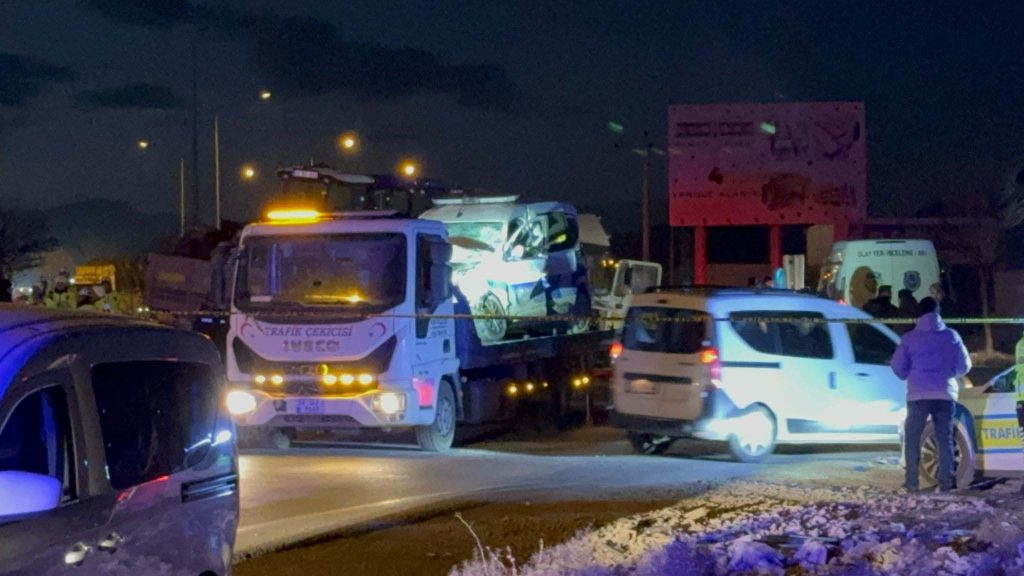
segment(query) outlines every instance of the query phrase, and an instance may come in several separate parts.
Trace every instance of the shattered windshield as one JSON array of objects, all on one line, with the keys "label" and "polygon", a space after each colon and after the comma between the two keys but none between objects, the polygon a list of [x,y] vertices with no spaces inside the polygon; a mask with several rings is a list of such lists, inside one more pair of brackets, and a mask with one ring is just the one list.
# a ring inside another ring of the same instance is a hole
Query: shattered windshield
[{"label": "shattered windshield", "polygon": [[392,308],[403,301],[405,293],[406,252],[404,236],[399,234],[340,234],[311,236],[273,236],[246,239],[236,286],[236,304],[241,309],[284,308],[297,306],[354,308],[363,311],[378,311]]},{"label": "shattered windshield", "polygon": [[452,263],[458,263],[476,261],[488,254],[492,254],[500,249],[504,240],[503,232],[504,222],[458,222],[456,223],[445,223],[449,238],[453,246]]}]

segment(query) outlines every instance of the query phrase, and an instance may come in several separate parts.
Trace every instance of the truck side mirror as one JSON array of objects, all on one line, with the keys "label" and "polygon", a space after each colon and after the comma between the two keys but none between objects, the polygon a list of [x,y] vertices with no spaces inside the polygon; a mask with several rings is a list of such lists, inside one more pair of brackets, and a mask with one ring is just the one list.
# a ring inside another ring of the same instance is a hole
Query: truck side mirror
[{"label": "truck side mirror", "polygon": [[55,509],[59,506],[62,491],[62,483],[55,478],[40,474],[18,471],[0,471],[0,494],[4,494],[5,498],[0,498],[0,517],[24,515],[43,512]]}]

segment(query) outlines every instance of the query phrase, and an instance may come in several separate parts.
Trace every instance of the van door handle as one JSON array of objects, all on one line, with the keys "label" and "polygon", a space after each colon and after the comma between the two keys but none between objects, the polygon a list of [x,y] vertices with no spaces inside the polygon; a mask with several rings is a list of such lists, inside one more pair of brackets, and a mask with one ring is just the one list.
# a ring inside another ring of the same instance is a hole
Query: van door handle
[{"label": "van door handle", "polygon": [[862,372],[860,372],[855,375],[859,378],[865,379],[870,377],[870,374]]},{"label": "van door handle", "polygon": [[98,549],[111,554],[117,551],[118,547],[124,542],[124,538],[116,532],[115,531],[99,542]]},{"label": "van door handle", "polygon": [[836,372],[830,372],[829,375],[829,388],[833,390],[837,388],[836,376]]},{"label": "van door handle", "polygon": [[83,564],[88,554],[92,552],[92,548],[82,542],[78,542],[72,546],[69,550],[65,552],[64,559],[65,564],[71,566],[79,566]]}]

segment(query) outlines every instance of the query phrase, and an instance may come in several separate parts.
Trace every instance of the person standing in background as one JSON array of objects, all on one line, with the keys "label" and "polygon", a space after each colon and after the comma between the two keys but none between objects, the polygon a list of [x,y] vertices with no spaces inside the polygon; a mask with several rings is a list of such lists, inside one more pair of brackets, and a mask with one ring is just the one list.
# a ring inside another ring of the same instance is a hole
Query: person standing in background
[{"label": "person standing in background", "polygon": [[921,314],[914,329],[903,336],[891,360],[891,367],[897,377],[907,382],[907,411],[904,440],[906,460],[904,488],[910,493],[918,490],[922,434],[929,417],[933,423],[939,459],[937,475],[941,492],[955,489],[953,429],[955,422],[955,407],[959,392],[958,378],[965,376],[971,368],[971,360],[959,334],[945,325],[941,318],[939,303],[927,296],[919,304]]}]

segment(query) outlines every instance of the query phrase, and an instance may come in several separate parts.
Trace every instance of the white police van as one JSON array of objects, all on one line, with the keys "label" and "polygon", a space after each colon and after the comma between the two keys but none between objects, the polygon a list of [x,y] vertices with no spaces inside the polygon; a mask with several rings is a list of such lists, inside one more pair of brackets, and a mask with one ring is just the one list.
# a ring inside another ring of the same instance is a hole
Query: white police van
[{"label": "white police van", "polygon": [[[628,431],[630,441],[640,453],[661,453],[676,440],[685,437],[728,441],[734,458],[755,463],[771,453],[777,443],[900,443],[900,425],[905,416],[905,384],[894,375],[889,364],[899,338],[886,326],[871,321],[867,313],[831,300],[784,290],[688,288],[656,291],[634,297],[620,340],[613,345],[614,368],[613,395],[615,423]],[[830,319],[858,319],[856,323],[826,322]]]}]

